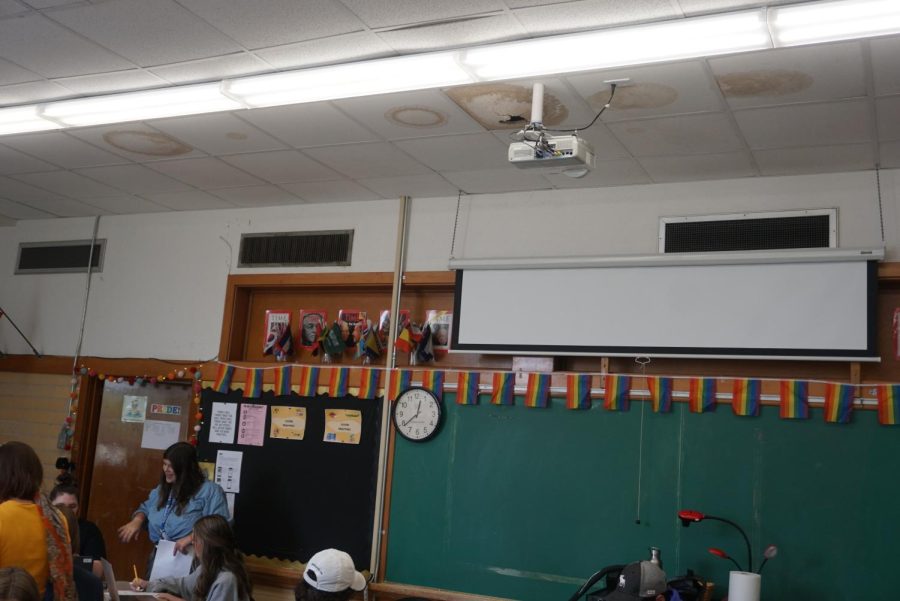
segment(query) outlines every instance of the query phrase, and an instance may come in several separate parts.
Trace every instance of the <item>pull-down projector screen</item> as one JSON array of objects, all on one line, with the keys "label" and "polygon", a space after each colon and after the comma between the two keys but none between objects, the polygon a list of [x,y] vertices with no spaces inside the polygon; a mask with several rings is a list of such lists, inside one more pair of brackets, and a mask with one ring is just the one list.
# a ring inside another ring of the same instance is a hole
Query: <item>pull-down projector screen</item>
[{"label": "pull-down projector screen", "polygon": [[[789,262],[754,263],[732,256],[730,264],[668,264],[659,258],[607,266],[571,266],[509,267],[501,261],[493,266],[473,261],[471,267],[463,267],[466,261],[456,261],[457,273],[452,349],[469,353],[723,357],[878,361],[875,336],[877,265],[872,251],[848,251],[852,259],[827,260],[806,258]],[[689,258],[679,257],[675,261],[691,263]]]}]

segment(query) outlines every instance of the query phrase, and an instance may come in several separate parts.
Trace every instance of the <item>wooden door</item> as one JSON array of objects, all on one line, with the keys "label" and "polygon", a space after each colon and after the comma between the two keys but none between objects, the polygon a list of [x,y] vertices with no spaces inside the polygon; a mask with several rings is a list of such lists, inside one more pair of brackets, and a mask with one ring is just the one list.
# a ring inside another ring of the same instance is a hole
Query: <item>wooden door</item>
[{"label": "wooden door", "polygon": [[143,448],[145,425],[132,411],[136,397],[138,406],[146,400],[145,419],[179,424],[178,441],[189,439],[189,416],[193,406],[190,386],[168,383],[142,386],[105,382],[99,419],[87,518],[98,525],[105,539],[108,557],[112,564],[118,581],[133,579],[133,564],[143,578],[151,546],[146,530],[141,532],[137,541],[125,544],[119,542],[115,531],[131,519],[131,515],[159,482],[162,466],[163,449]]}]

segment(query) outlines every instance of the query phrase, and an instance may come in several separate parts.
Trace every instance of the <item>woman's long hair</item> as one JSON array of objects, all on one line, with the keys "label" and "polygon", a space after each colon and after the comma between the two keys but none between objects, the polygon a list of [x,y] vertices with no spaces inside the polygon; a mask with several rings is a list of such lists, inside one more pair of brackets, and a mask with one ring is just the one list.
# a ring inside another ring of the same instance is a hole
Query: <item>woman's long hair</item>
[{"label": "woman's long hair", "polygon": [[0,599],[12,601],[41,601],[37,585],[33,577],[25,570],[19,567],[5,567],[0,570]]},{"label": "woman's long hair", "polygon": [[202,571],[197,581],[194,595],[194,599],[205,600],[212,585],[221,571],[226,570],[234,575],[238,591],[238,598],[252,600],[252,585],[244,564],[242,554],[237,550],[234,534],[227,521],[221,515],[209,515],[200,519],[194,524],[193,535],[194,544],[200,543],[200,563]]},{"label": "woman's long hair", "polygon": [[162,509],[165,505],[171,492],[174,494],[176,505],[176,515],[181,515],[188,502],[201,487],[204,481],[204,477],[199,465],[195,447],[187,442],[178,442],[167,448],[162,458],[170,461],[175,475],[175,482],[170,484],[166,481],[164,471],[160,476],[160,484],[161,492],[158,499],[157,509]]}]

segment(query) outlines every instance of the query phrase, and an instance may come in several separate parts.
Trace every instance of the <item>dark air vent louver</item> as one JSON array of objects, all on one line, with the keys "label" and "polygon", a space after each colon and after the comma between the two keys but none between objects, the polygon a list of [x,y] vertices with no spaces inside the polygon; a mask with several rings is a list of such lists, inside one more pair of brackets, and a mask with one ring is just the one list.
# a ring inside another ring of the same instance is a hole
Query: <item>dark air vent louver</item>
[{"label": "dark air vent louver", "polygon": [[306,266],[336,265],[341,266],[350,265],[353,234],[352,230],[339,231],[311,232],[285,232],[242,235],[240,249],[239,267]]},{"label": "dark air vent louver", "polygon": [[740,251],[786,249],[823,248],[834,246],[834,210],[827,213],[766,217],[750,216],[746,218],[724,219],[688,219],[675,221],[664,220],[664,240],[663,253],[693,252]]},{"label": "dark air vent louver", "polygon": [[95,240],[93,255],[91,258],[91,240],[78,240],[76,241],[62,241],[20,244],[15,274],[44,273],[86,273],[90,256],[93,272],[101,272],[102,268],[105,245],[105,240]]}]

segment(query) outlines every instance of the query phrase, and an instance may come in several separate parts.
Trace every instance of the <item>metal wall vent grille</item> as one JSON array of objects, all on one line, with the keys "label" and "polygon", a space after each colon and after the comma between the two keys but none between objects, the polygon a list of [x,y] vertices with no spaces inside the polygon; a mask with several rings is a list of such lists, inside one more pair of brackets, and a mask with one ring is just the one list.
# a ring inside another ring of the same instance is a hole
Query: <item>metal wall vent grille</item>
[{"label": "metal wall vent grille", "polygon": [[661,253],[770,250],[785,249],[827,248],[836,246],[836,210],[829,209],[820,211],[806,211],[797,213],[753,214],[678,218],[664,218],[661,222]]},{"label": "metal wall vent grille", "polygon": [[343,231],[287,232],[256,234],[243,234],[241,240],[238,267],[310,266],[345,266],[350,265],[353,235],[353,229]]},{"label": "metal wall vent grille", "polygon": [[19,247],[15,274],[61,273],[86,273],[89,257],[94,272],[102,272],[103,261],[106,239],[95,240],[93,255],[91,257],[91,240],[60,241],[33,243],[20,243]]}]

